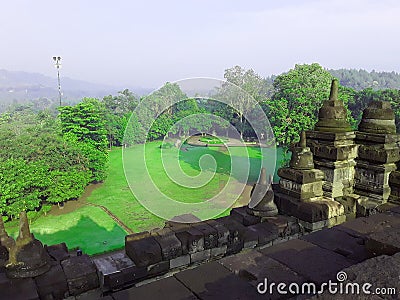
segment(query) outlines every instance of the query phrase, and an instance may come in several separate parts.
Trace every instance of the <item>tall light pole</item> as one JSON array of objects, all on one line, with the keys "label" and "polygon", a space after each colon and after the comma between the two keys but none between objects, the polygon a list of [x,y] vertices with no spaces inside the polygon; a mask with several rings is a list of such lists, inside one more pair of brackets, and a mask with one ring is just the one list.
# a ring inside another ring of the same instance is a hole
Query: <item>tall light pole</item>
[{"label": "tall light pole", "polygon": [[55,65],[55,66],[57,69],[58,83],[59,99],[59,104],[61,107],[61,99],[62,95],[61,92],[60,77],[59,70],[61,66],[61,57],[59,56],[54,56],[53,58]]}]

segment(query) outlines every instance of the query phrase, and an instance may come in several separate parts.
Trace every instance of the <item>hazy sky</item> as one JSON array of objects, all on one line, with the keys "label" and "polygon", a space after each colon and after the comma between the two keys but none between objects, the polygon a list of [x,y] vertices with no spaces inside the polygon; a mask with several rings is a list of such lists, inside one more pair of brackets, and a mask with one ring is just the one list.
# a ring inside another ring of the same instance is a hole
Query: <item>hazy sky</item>
[{"label": "hazy sky", "polygon": [[3,0],[0,7],[0,69],[31,71],[56,76],[51,56],[58,55],[63,59],[62,76],[102,83],[156,88],[166,82],[195,76],[222,78],[224,69],[237,65],[252,69],[264,76],[281,73],[290,69],[297,63],[308,63],[317,62],[328,68],[359,68],[383,71],[400,71],[400,0],[389,0],[281,1],[253,0],[242,1],[228,0],[167,0],[163,1],[93,0]]}]

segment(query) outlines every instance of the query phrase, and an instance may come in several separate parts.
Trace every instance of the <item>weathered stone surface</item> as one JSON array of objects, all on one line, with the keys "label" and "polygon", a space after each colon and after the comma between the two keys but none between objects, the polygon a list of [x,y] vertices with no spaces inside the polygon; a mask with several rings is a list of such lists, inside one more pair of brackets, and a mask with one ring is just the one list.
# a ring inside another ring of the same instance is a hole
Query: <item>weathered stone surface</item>
[{"label": "weathered stone surface", "polygon": [[309,280],[318,283],[326,282],[330,279],[335,279],[336,273],[342,269],[355,263],[341,255],[319,247],[303,240],[294,239],[286,242],[282,243],[260,250],[261,253],[276,260],[285,265],[298,274]]},{"label": "weathered stone surface", "polygon": [[347,120],[347,110],[344,105],[342,101],[338,99],[338,86],[339,84],[337,79],[332,80],[331,89],[329,99],[330,100],[324,101],[323,105],[319,111],[319,119],[315,126],[315,131],[332,132],[347,132],[351,131],[351,127]]},{"label": "weathered stone surface", "polygon": [[209,300],[213,299],[217,300],[218,299],[265,299],[263,296],[259,295],[254,287],[244,280],[236,276],[220,264],[216,262],[210,262],[193,269],[183,271],[176,274],[174,276],[200,298]]},{"label": "weathered stone surface", "polygon": [[395,118],[394,112],[391,107],[390,102],[384,101],[371,101],[368,105],[363,112],[362,119],[359,125],[359,131],[371,133],[390,134],[396,133]]},{"label": "weathered stone surface", "polygon": [[395,163],[400,160],[399,147],[394,143],[390,144],[382,144],[368,145],[360,144],[358,150],[358,159],[373,162],[378,164]]},{"label": "weathered stone surface", "polygon": [[306,170],[297,170],[289,168],[280,168],[278,171],[278,176],[285,179],[301,184],[311,183],[313,182],[320,181],[324,180],[324,173],[320,170],[316,169]]},{"label": "weathered stone surface", "polygon": [[97,270],[94,264],[91,260],[86,254],[81,256],[77,256],[71,257],[62,261],[61,264],[65,274],[67,280],[68,286],[69,291],[71,295],[77,295],[89,290],[94,289],[99,287],[99,280],[97,274]]},{"label": "weathered stone surface", "polygon": [[358,263],[362,261],[371,257],[367,250],[365,246],[365,239],[360,237],[356,237],[352,236],[345,232],[337,230],[335,228],[323,229],[319,231],[311,233],[300,238],[311,243],[325,249],[335,252],[341,255]]},{"label": "weathered stone surface", "polygon": [[186,266],[190,264],[190,256],[188,253],[187,255],[183,255],[170,260],[170,269],[178,268],[181,267]]},{"label": "weathered stone surface", "polygon": [[[274,283],[278,284],[282,282],[287,284],[294,283],[300,284],[306,281],[305,278],[295,272],[283,264],[254,250],[253,250],[220,259],[218,262],[240,277],[247,281],[256,288],[258,284],[267,279],[269,284]],[[267,299],[277,299],[288,298],[295,295],[291,295],[286,297],[277,293],[276,288],[271,296],[268,292],[263,296]]]},{"label": "weathered stone surface", "polygon": [[323,181],[313,182],[311,183],[301,184],[281,178],[279,182],[280,188],[279,192],[284,193],[294,198],[301,200],[305,200],[323,196],[323,192],[322,188],[323,184]]},{"label": "weathered stone surface", "polygon": [[147,269],[147,267],[140,267],[134,265],[120,269],[120,272],[122,272],[124,280],[124,283],[127,284],[139,281],[142,279],[143,279],[148,276]]},{"label": "weathered stone surface", "polygon": [[18,236],[15,240],[7,235],[4,229],[3,221],[0,217],[0,238],[2,245],[6,247],[9,255],[6,265],[6,272],[8,277],[13,278],[25,278],[38,276],[46,272],[50,269],[50,258],[42,243],[34,237],[34,235],[30,232],[29,223],[26,211],[20,212],[19,232]]},{"label": "weathered stone surface", "polygon": [[61,261],[65,259],[70,257],[69,252],[68,254],[68,249],[65,243],[61,243],[59,244],[48,246],[45,247],[50,257],[57,261]]},{"label": "weathered stone surface", "polygon": [[191,263],[194,263],[207,260],[210,258],[211,254],[211,249],[206,249],[208,250],[202,250],[204,251],[197,252],[190,254],[190,259]]},{"label": "weathered stone surface", "polygon": [[287,237],[296,234],[301,234],[303,233],[300,227],[296,218],[282,215],[277,215],[279,216],[265,218],[265,220],[262,220],[276,225],[278,229],[279,236],[282,237]]},{"label": "weathered stone surface", "polygon": [[253,225],[261,222],[261,217],[249,214],[246,208],[247,207],[236,207],[238,208],[233,208],[230,213],[231,216],[237,220],[237,221],[245,226]]},{"label": "weathered stone surface", "polygon": [[9,300],[7,299],[18,300],[27,300],[25,299],[34,300],[40,300],[39,296],[37,292],[34,280],[31,278],[15,279],[11,279],[7,278],[4,272],[0,272],[0,299]]},{"label": "weathered stone surface", "polygon": [[369,252],[374,256],[385,255],[392,255],[400,251],[400,225],[398,225],[393,227],[385,229],[385,230],[372,233],[367,237],[366,242],[366,247]]},{"label": "weathered stone surface", "polygon": [[368,217],[361,217],[347,222],[337,226],[335,229],[347,232],[351,235],[361,237],[365,237],[370,234],[375,232],[379,232],[385,230],[395,227],[400,226],[400,215],[394,213],[389,212],[385,213],[381,213],[372,215]]},{"label": "weathered stone surface", "polygon": [[228,241],[229,234],[229,230],[224,226],[220,223],[214,220],[209,220],[205,222],[211,226],[215,229],[217,230],[218,238],[218,242],[217,246],[220,247],[227,245]]},{"label": "weathered stone surface", "polygon": [[289,165],[291,169],[300,170],[309,170],[314,169],[313,155],[309,147],[306,146],[306,135],[305,131],[301,131],[300,139],[299,143],[290,149],[292,153],[291,158]]},{"label": "weathered stone surface", "polygon": [[396,169],[396,165],[393,163],[378,165],[375,164],[357,160],[357,165],[355,171],[354,179],[355,185],[355,192],[360,195],[366,196],[374,199],[380,204],[386,202],[390,195],[389,178],[390,173]]},{"label": "weathered stone surface", "polygon": [[[368,283],[372,285],[368,290],[372,293],[377,288],[386,288],[386,295],[380,295],[386,299],[397,299],[400,288],[399,276],[400,270],[400,254],[396,254],[393,256],[385,256],[385,255],[372,258],[360,263],[344,269],[342,271],[346,273],[348,279],[344,282],[359,283],[361,284]],[[393,287],[397,291],[393,295]],[[388,294],[392,292],[392,295]]]},{"label": "weathered stone surface", "polygon": [[174,232],[170,229],[165,228],[159,231],[158,231],[156,235],[154,235],[154,237],[160,246],[161,248],[162,256],[163,260],[169,260],[177,257],[181,255],[182,255],[182,246],[181,242],[176,236]]},{"label": "weathered stone surface", "polygon": [[189,227],[188,228],[175,232],[175,233],[177,237],[180,241],[182,246],[182,254],[191,254],[195,252],[202,251],[204,250],[204,234],[195,228]]},{"label": "weathered stone surface", "polygon": [[233,219],[232,217],[228,216],[229,217],[225,217],[217,219],[217,221],[229,230],[229,233],[227,246],[227,255],[228,255],[239,252],[243,248],[244,242],[244,236],[246,229],[246,227]]},{"label": "weathered stone surface", "polygon": [[130,259],[132,259],[137,266],[145,266],[159,262],[162,260],[162,256],[161,247],[153,236],[144,237],[137,239],[133,239],[133,240],[126,238],[125,249],[126,253]]},{"label": "weathered stone surface", "polygon": [[247,208],[247,212],[252,215],[262,217],[270,216],[274,216],[278,214],[278,210],[274,202],[274,194],[272,188],[272,174],[268,182],[265,168],[261,168],[260,179],[259,177],[259,182],[254,185],[251,191],[250,196],[250,200]]},{"label": "weathered stone surface", "polygon": [[204,238],[204,249],[209,249],[217,247],[218,243],[218,234],[217,230],[208,224],[204,222],[200,222],[191,226],[203,234]]},{"label": "weathered stone surface", "polygon": [[344,214],[344,207],[338,202],[333,200],[321,198],[320,200],[315,200],[311,202],[302,202],[294,201],[291,197],[281,194],[277,193],[276,195],[277,203],[280,209],[281,213],[287,214],[298,218],[304,221],[311,223],[320,221],[330,219],[334,217],[340,216]]},{"label": "weathered stone surface", "polygon": [[167,299],[186,300],[195,300],[197,299],[192,292],[188,289],[174,277],[169,277],[138,287],[133,287],[128,289],[113,293],[112,295],[114,300],[139,299],[163,299]]},{"label": "weathered stone surface", "polygon": [[279,234],[279,230],[277,226],[275,224],[267,222],[263,222],[263,223],[256,224],[254,225],[248,226],[245,235],[245,240],[246,242],[246,237],[250,234],[255,234],[258,240],[258,245],[263,245],[273,241],[274,239],[278,238]]},{"label": "weathered stone surface", "polygon": [[389,202],[397,204],[400,204],[400,171],[392,171],[389,176],[389,185],[391,189],[391,192],[388,199]]},{"label": "weathered stone surface", "polygon": [[221,257],[225,255],[227,251],[227,245],[222,246],[217,248],[212,248],[211,251],[211,258],[216,257]]},{"label": "weathered stone surface", "polygon": [[148,277],[152,277],[164,274],[168,272],[169,271],[170,263],[169,261],[163,261],[153,264],[147,266],[147,273]]},{"label": "weathered stone surface", "polygon": [[[57,264],[53,266],[49,271],[35,278],[35,281],[37,288],[38,293],[41,299],[63,299],[68,293],[68,287],[66,278],[61,265]],[[0,297],[1,299],[1,292]]]}]

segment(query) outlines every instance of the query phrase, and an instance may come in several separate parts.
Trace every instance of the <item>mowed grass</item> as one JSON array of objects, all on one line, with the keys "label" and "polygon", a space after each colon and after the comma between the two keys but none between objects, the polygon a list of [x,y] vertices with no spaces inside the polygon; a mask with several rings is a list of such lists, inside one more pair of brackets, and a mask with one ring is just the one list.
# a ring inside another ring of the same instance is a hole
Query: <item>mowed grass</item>
[{"label": "mowed grass", "polygon": [[[218,147],[187,147],[186,151],[179,151],[175,148],[167,149],[160,149],[161,142],[146,143],[145,157],[146,167],[153,181],[162,193],[183,202],[195,202],[204,201],[219,192],[221,185],[227,182],[230,176],[238,182],[248,181],[253,182],[257,180],[259,174],[261,153],[259,149],[254,147],[240,148],[230,147],[230,153],[223,151]],[[56,215],[50,214],[40,217],[31,224],[31,229],[37,238],[47,245],[65,242],[69,248],[81,248],[85,253],[92,254],[101,253],[124,247],[124,238],[127,233],[107,214],[98,207],[85,205],[69,212],[58,211]],[[125,178],[121,148],[115,148],[109,154],[110,161],[108,178],[103,183],[97,186],[85,200],[90,203],[107,207],[118,219],[134,232],[138,232],[164,226],[165,220],[151,213],[138,202],[132,193]],[[191,176],[196,176],[202,171],[206,176],[213,175],[210,181],[195,192],[190,188],[183,187],[173,182],[166,173],[164,167],[177,162],[184,173]],[[124,149],[125,164],[129,166],[135,166],[144,162],[141,153],[141,145],[137,145],[130,148]],[[250,175],[242,174],[241,164],[247,164],[247,155],[250,159]],[[138,169],[134,180],[145,185],[143,170]],[[213,156],[217,163],[215,167],[211,158],[199,162],[205,154]],[[10,227],[6,230],[15,237],[17,233],[18,227]],[[240,167],[231,174],[231,161]],[[272,166],[275,162],[267,161],[268,165]],[[219,215],[227,215],[230,209]]]}]

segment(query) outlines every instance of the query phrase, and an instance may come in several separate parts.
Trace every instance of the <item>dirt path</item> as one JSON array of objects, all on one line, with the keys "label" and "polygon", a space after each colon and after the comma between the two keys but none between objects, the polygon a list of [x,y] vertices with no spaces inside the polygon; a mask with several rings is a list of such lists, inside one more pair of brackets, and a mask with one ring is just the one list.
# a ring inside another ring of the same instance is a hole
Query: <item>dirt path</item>
[{"label": "dirt path", "polygon": [[102,182],[97,184],[91,184],[86,187],[84,192],[81,197],[77,200],[72,200],[65,202],[63,207],[58,207],[58,205],[53,205],[51,210],[48,214],[52,215],[57,216],[72,212],[82,207],[86,206],[90,206],[97,207],[103,210],[109,216],[121,227],[129,234],[134,233],[134,232],[106,207],[101,205],[98,205],[93,203],[87,202],[87,198],[91,195],[92,191],[102,186]]},{"label": "dirt path", "polygon": [[106,213],[121,227],[128,233],[131,234],[135,232],[132,230],[125,224],[115,215],[107,208],[104,206],[91,203],[90,204],[89,202],[85,204],[87,205],[100,208],[101,209]]}]

